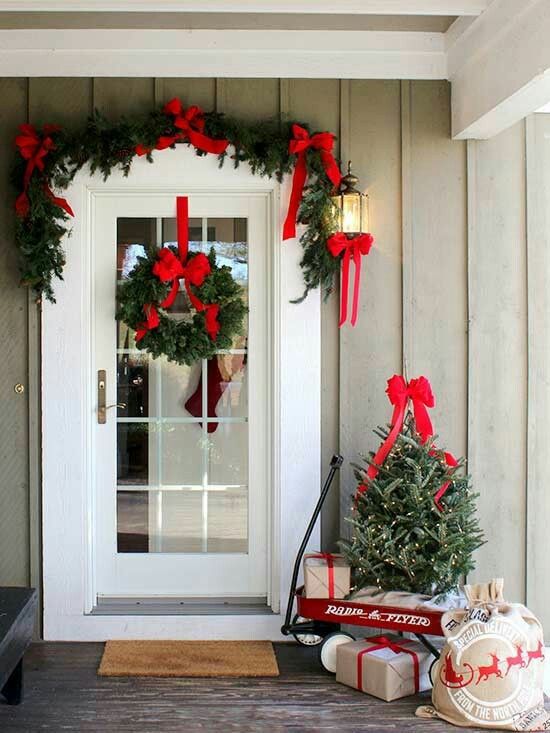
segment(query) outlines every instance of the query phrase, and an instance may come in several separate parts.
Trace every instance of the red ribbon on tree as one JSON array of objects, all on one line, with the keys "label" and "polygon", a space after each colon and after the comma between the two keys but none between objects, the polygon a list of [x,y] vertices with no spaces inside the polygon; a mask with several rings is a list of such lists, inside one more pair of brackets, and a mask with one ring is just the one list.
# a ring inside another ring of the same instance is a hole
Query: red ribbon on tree
[{"label": "red ribbon on tree", "polygon": [[335,187],[339,187],[342,176],[332,152],[335,137],[332,133],[326,132],[318,133],[310,136],[306,129],[297,124],[292,124],[293,139],[289,143],[289,152],[297,156],[293,178],[291,194],[287,216],[283,228],[283,240],[296,237],[296,219],[298,210],[307,176],[307,162],[306,158],[308,149],[318,150],[327,176]]},{"label": "red ribbon on tree", "polygon": [[[207,153],[220,154],[224,152],[229,144],[227,139],[213,139],[204,134],[205,121],[203,110],[197,106],[191,106],[185,109],[178,98],[174,98],[164,106],[163,112],[174,117],[173,125],[182,131],[170,136],[160,136],[154,149],[161,150],[168,148],[177,142],[187,140],[196,148]],[[149,154],[153,149],[140,144],[136,146],[135,151],[140,156]]]},{"label": "red ribbon on tree", "polygon": [[396,654],[405,653],[410,655],[413,661],[413,676],[415,693],[419,692],[420,682],[419,660],[417,654],[412,650],[404,646],[411,641],[404,639],[400,642],[396,642],[384,635],[379,636],[369,637],[366,641],[373,644],[373,646],[360,650],[357,655],[357,686],[359,690],[363,691],[363,680],[362,659],[364,655],[383,649],[389,649]]},{"label": "red ribbon on tree", "polygon": [[[186,291],[193,307],[199,312],[205,312],[205,324],[206,330],[211,339],[215,342],[221,326],[218,321],[219,305],[215,304],[205,304],[191,291],[191,286],[200,287],[211,272],[210,262],[204,253],[198,253],[192,258],[188,260],[188,198],[183,196],[177,196],[177,220],[178,258],[168,247],[160,250],[157,261],[153,266],[152,271],[163,283],[171,283],[171,288],[167,296],[159,305],[163,308],[168,308],[172,306],[176,299],[179,290],[180,280],[183,279]],[[145,321],[139,325],[136,335],[136,341],[141,340],[149,330],[156,328],[160,322],[158,312],[153,304],[146,304],[143,309],[147,317]]]},{"label": "red ribbon on tree", "polygon": [[338,258],[343,252],[341,294],[340,317],[339,327],[347,321],[347,311],[349,296],[349,278],[350,264],[353,259],[355,269],[351,325],[355,327],[357,320],[360,289],[361,267],[361,258],[368,254],[374,242],[373,234],[366,233],[350,238],[343,232],[337,232],[327,239],[327,248],[334,258]]},{"label": "red ribbon on tree", "polygon": [[[367,471],[367,478],[371,480],[375,478],[394,445],[403,426],[406,410],[410,400],[412,406],[416,429],[421,439],[422,443],[426,443],[433,435],[433,427],[427,410],[435,406],[435,399],[428,379],[423,376],[412,380],[408,383],[402,375],[394,375],[388,381],[386,392],[391,403],[394,407],[389,435],[380,447]],[[451,482],[447,481],[434,496],[434,502],[439,510],[443,510],[440,500],[447,490]],[[446,465],[451,468],[457,467],[458,463],[451,453],[445,452],[444,456]],[[361,494],[369,488],[365,483],[358,485],[357,493]],[[435,447],[430,453],[436,453]]]},{"label": "red ribbon on tree", "polygon": [[335,590],[334,565],[334,560],[335,556],[331,553],[316,552],[308,554],[304,557],[315,559],[321,559],[325,560],[327,564],[328,576],[328,592],[329,598],[333,598]]},{"label": "red ribbon on tree", "polygon": [[[23,179],[23,190],[16,199],[15,206],[17,215],[24,219],[29,214],[30,204],[27,192],[33,174],[35,169],[43,174],[45,165],[44,160],[49,152],[56,148],[52,135],[62,129],[56,125],[43,125],[41,136],[32,124],[23,124],[19,126],[20,134],[15,137],[15,144],[23,159],[27,161]],[[46,181],[42,186],[47,196],[54,204],[67,212],[70,216],[74,216],[72,209],[66,199],[54,195]]]}]

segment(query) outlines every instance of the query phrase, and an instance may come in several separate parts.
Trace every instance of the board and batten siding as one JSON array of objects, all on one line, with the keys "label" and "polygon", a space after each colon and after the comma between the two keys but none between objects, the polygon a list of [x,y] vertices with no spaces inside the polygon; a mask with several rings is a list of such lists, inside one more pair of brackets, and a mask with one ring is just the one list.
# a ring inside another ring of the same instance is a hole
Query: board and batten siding
[{"label": "board and batten siding", "polygon": [[[441,444],[459,455],[467,455],[479,499],[480,518],[490,542],[478,552],[477,579],[504,574],[510,599],[525,600],[544,618],[548,599],[543,582],[550,504],[544,481],[550,473],[545,445],[550,401],[550,327],[546,325],[550,276],[549,233],[544,211],[549,210],[550,120],[540,114],[487,142],[453,142],[450,138],[450,90],[447,82],[382,80],[32,78],[0,80],[3,103],[0,118],[0,203],[2,214],[0,277],[3,306],[0,317],[4,359],[0,377],[1,410],[0,417],[0,584],[40,583],[39,310],[25,290],[19,289],[13,238],[12,193],[8,181],[15,127],[23,120],[79,125],[95,107],[111,118],[147,109],[178,95],[187,102],[251,119],[279,116],[311,122],[316,129],[336,131],[341,160],[351,159],[362,184],[370,189],[372,230],[378,241],[363,265],[360,318],[356,328],[338,329],[338,291],[322,308],[322,474],[333,452],[340,450],[348,461],[377,446],[371,429],[388,421],[391,410],[384,391],[387,378],[405,368],[409,377],[424,374],[430,378],[438,401],[432,417]],[[323,547],[332,550],[345,525],[354,480],[347,465],[325,508],[322,523]],[[26,384],[23,396],[13,392],[17,382]]]}]

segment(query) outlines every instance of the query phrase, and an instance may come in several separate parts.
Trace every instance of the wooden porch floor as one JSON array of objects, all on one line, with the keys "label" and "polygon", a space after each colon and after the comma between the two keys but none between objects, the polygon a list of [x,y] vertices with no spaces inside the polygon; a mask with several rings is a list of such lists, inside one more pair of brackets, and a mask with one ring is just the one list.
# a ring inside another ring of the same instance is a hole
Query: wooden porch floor
[{"label": "wooden porch floor", "polygon": [[459,730],[447,724],[414,718],[414,710],[418,704],[429,699],[428,694],[386,703],[336,683],[334,677],[324,672],[317,660],[317,651],[286,643],[275,644],[281,675],[278,679],[209,680],[201,679],[106,679],[95,676],[104,645],[97,643],[36,643],[25,656],[25,700],[21,706],[12,708],[0,702],[0,732],[5,733],[21,733],[78,731],[84,733],[228,733],[234,731],[240,733],[270,732],[317,733],[331,731],[342,733],[378,732],[439,733]]}]

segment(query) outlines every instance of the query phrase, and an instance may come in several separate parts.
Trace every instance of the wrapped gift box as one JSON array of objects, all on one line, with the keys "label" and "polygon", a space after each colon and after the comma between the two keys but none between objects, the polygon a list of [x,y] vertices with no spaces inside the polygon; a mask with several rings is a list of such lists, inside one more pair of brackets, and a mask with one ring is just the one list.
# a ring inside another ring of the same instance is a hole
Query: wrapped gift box
[{"label": "wrapped gift box", "polygon": [[313,553],[304,555],[304,575],[305,597],[310,598],[329,598],[342,599],[350,593],[350,579],[351,569],[340,554],[322,553]]},{"label": "wrapped gift box", "polygon": [[429,652],[420,642],[402,638],[396,635],[388,635],[342,644],[337,647],[337,660],[336,677],[337,681],[386,701],[390,701],[430,689],[429,671],[433,658]]}]

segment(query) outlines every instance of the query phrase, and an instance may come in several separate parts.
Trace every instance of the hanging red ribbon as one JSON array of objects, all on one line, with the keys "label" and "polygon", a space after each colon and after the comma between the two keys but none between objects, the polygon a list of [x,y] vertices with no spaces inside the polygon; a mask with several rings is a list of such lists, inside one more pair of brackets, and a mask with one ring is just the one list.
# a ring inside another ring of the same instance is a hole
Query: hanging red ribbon
[{"label": "hanging red ribbon", "polygon": [[334,598],[335,588],[334,563],[335,555],[331,553],[316,552],[318,553],[311,553],[306,555],[305,558],[320,559],[325,560],[327,565],[328,575],[328,594],[329,598]]},{"label": "hanging red ribbon", "polygon": [[297,156],[293,177],[292,188],[288,211],[283,230],[283,240],[296,237],[296,221],[298,210],[302,197],[303,190],[307,177],[307,149],[318,150],[327,176],[335,187],[339,187],[342,176],[332,152],[335,137],[332,133],[324,132],[310,136],[306,129],[297,124],[292,124],[293,139],[289,143],[289,152]]},{"label": "hanging red ribbon", "polygon": [[[204,152],[218,155],[224,152],[229,144],[227,139],[213,139],[204,134],[205,120],[203,110],[197,106],[191,106],[185,109],[179,99],[174,98],[164,106],[163,112],[173,117],[173,124],[181,131],[173,135],[159,137],[154,149],[161,150],[171,147],[175,142],[187,140],[196,148]],[[149,154],[153,149],[140,144],[135,147],[136,153],[140,156]]]},{"label": "hanging red ribbon", "polygon": [[405,645],[411,641],[404,639],[401,641],[397,642],[383,635],[366,638],[366,641],[373,645],[359,651],[357,655],[357,687],[360,691],[364,691],[363,686],[363,677],[362,660],[365,655],[381,649],[389,649],[396,654],[405,653],[411,656],[413,663],[413,671],[414,687],[415,693],[419,692],[420,682],[420,673],[418,655],[412,649],[408,649]]},{"label": "hanging red ribbon", "polygon": [[138,342],[146,335],[148,331],[152,330],[158,327],[160,323],[160,318],[157,309],[154,304],[145,304],[143,308],[146,318],[146,320],[138,324],[135,337],[135,341]]},{"label": "hanging red ribbon", "polygon": [[[407,383],[402,375],[394,375],[388,382],[386,392],[391,403],[394,407],[391,423],[390,433],[375,455],[372,462],[367,471],[367,478],[371,480],[375,478],[394,445],[398,436],[402,429],[406,411],[409,402],[411,400],[416,429],[421,439],[422,443],[426,443],[433,435],[433,428],[427,408],[434,408],[435,400],[429,381],[422,376]],[[444,510],[440,502],[451,482],[447,481],[434,496],[434,502],[439,510]],[[452,454],[445,452],[444,456],[447,466],[453,468],[459,464]],[[369,487],[363,483],[358,485],[357,494],[362,494]],[[433,454],[438,450],[434,448],[431,452]]]},{"label": "hanging red ribbon", "polygon": [[[56,125],[44,125],[41,136],[32,124],[23,124],[19,126],[20,134],[15,137],[15,144],[23,159],[27,161],[23,179],[23,190],[16,199],[15,208],[17,215],[22,218],[28,216],[30,209],[30,204],[27,192],[33,174],[35,169],[43,174],[45,165],[44,160],[49,152],[56,148],[52,135],[62,129]],[[72,209],[66,199],[54,195],[45,181],[43,187],[46,194],[52,203],[66,211],[69,215],[74,216]]]},{"label": "hanging red ribbon", "polygon": [[327,239],[327,248],[334,258],[339,257],[343,251],[341,294],[340,317],[339,324],[340,328],[347,320],[347,311],[349,296],[349,278],[350,264],[353,259],[355,269],[351,325],[355,327],[357,320],[360,290],[361,266],[361,258],[368,254],[374,242],[374,237],[369,233],[360,234],[350,239],[344,232],[337,232]]},{"label": "hanging red ribbon", "polygon": [[[159,305],[163,308],[168,308],[172,306],[179,292],[180,280],[183,279],[185,288],[192,306],[199,312],[205,312],[205,329],[212,340],[216,341],[221,326],[218,321],[219,305],[215,304],[205,304],[191,291],[191,286],[200,287],[211,272],[210,262],[204,253],[199,253],[188,260],[188,197],[180,196],[176,199],[177,209],[177,223],[178,257],[168,248],[163,248],[159,251],[157,260],[153,266],[152,271],[163,283],[170,283],[171,287],[167,296]],[[149,330],[158,327],[160,320],[154,306],[148,305],[144,307],[149,309],[149,315],[153,313],[152,321],[148,315],[147,320],[139,326],[136,336],[136,341],[141,340]]]}]

